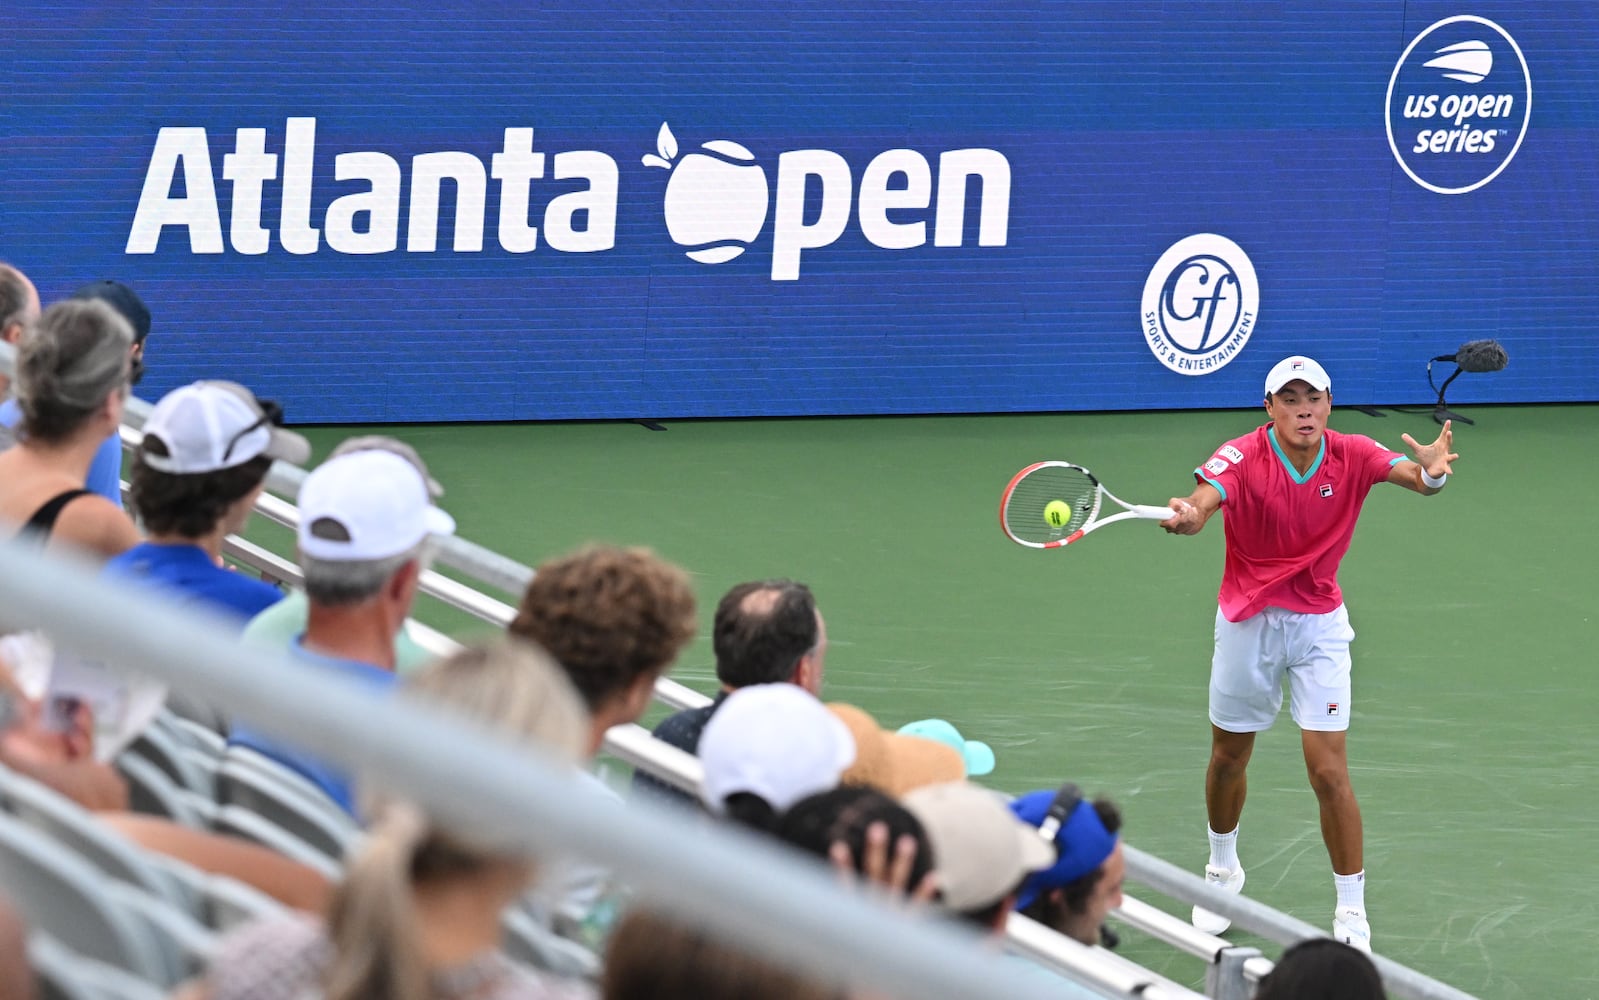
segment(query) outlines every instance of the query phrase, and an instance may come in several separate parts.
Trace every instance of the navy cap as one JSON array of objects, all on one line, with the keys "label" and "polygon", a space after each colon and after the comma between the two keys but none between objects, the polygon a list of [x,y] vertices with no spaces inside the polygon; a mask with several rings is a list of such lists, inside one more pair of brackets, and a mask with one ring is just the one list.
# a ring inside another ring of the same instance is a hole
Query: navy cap
[{"label": "navy cap", "polygon": [[113,307],[132,326],[135,344],[142,343],[147,337],[151,328],[151,315],[149,309],[138,295],[125,284],[112,280],[100,280],[84,286],[73,293],[72,299],[98,299]]}]

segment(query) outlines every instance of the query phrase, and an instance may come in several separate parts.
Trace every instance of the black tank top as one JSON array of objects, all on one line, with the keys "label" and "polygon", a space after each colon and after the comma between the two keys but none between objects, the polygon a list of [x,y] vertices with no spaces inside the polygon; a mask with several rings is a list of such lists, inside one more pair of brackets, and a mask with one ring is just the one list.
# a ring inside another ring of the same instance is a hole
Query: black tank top
[{"label": "black tank top", "polygon": [[82,496],[89,495],[91,491],[79,488],[63,491],[44,503],[24,524],[18,537],[33,537],[41,543],[48,539],[62,511],[67,504]]}]

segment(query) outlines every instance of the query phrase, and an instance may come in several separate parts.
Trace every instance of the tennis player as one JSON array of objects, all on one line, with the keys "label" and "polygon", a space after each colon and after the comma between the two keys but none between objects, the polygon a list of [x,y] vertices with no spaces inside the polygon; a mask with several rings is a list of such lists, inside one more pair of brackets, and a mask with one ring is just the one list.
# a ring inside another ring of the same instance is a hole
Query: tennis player
[{"label": "tennis player", "polygon": [[[1370,928],[1365,909],[1362,823],[1347,771],[1346,738],[1351,712],[1351,628],[1337,580],[1338,565],[1348,548],[1364,501],[1372,486],[1387,481],[1429,496],[1442,490],[1455,459],[1448,422],[1434,442],[1424,446],[1403,434],[1413,460],[1364,436],[1328,430],[1332,386],[1325,370],[1312,359],[1296,355],[1278,362],[1265,379],[1265,408],[1271,422],[1221,446],[1194,474],[1198,483],[1191,496],[1170,501],[1176,514],[1161,525],[1173,534],[1196,535],[1217,511],[1225,509],[1226,558],[1219,596],[1209,700],[1213,741],[1205,788],[1210,844],[1206,880],[1236,894],[1246,881],[1237,853],[1238,826],[1246,795],[1246,770],[1257,733],[1271,727],[1281,706],[1286,675],[1311,785],[1318,799],[1323,837],[1332,862],[1337,895],[1333,937],[1369,952]],[[1218,935],[1230,925],[1229,919],[1195,906],[1191,919],[1197,928]]]}]

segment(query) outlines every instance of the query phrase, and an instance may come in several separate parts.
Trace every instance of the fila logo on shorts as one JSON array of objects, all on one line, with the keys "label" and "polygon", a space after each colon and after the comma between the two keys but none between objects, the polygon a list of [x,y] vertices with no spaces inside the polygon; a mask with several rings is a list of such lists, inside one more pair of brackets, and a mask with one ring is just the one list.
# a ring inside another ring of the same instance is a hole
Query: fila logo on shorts
[{"label": "fila logo on shorts", "polygon": [[1339,703],[1327,703],[1327,714],[1330,716],[1335,716],[1339,715]]},{"label": "fila logo on shorts", "polygon": [[1333,495],[1333,488],[1332,484],[1322,484],[1319,488],[1320,497],[1327,498]]}]

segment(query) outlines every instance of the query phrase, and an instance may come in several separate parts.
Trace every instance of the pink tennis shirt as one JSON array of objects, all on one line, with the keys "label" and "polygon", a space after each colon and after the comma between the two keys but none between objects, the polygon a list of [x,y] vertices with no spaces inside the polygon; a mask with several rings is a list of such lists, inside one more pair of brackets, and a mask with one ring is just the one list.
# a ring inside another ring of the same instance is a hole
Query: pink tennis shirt
[{"label": "pink tennis shirt", "polygon": [[1322,614],[1336,610],[1343,601],[1336,571],[1350,544],[1362,505],[1373,485],[1385,481],[1393,465],[1408,458],[1365,436],[1325,431],[1320,451],[1309,471],[1301,477],[1279,445],[1269,423],[1250,434],[1225,443],[1193,474],[1221,492],[1227,553],[1219,595],[1220,610],[1229,621],[1239,622],[1270,606],[1294,612]]}]

